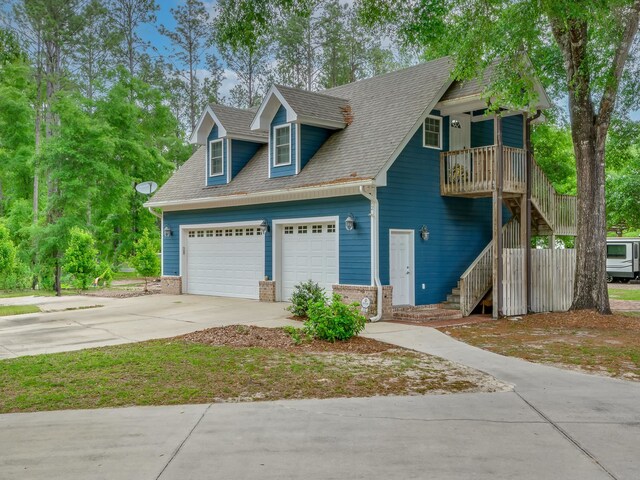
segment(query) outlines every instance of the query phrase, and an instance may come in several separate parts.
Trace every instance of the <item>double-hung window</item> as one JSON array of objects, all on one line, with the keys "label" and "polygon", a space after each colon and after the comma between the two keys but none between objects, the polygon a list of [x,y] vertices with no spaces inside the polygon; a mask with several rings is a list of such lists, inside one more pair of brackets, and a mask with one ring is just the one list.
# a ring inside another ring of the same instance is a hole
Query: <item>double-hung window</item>
[{"label": "double-hung window", "polygon": [[209,172],[209,176],[218,176],[223,174],[223,139],[210,142],[209,154],[210,158]]},{"label": "double-hung window", "polygon": [[273,153],[274,159],[274,166],[290,165],[291,161],[291,129],[290,125],[282,125],[274,128],[274,149]]},{"label": "double-hung window", "polygon": [[423,127],[423,146],[429,148],[442,149],[442,118],[434,116],[426,116]]}]

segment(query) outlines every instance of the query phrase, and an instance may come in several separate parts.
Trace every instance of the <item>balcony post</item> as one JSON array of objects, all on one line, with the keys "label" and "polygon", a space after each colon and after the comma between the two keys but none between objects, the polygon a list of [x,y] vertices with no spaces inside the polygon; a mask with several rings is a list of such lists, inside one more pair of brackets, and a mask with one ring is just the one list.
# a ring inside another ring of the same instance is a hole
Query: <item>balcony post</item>
[{"label": "balcony post", "polygon": [[531,123],[541,115],[541,111],[539,109],[534,116],[530,117],[525,113],[525,138],[526,160],[526,217],[525,221],[526,225],[526,241],[524,247],[526,248],[525,253],[526,296],[526,303],[527,313],[532,312],[531,304],[532,302],[532,274],[531,270],[532,258],[531,246],[532,230],[531,216],[532,208],[531,199],[532,195],[531,182],[533,156],[531,140]]},{"label": "balcony post", "polygon": [[503,223],[502,213],[503,193],[503,154],[502,121],[500,114],[494,116],[494,122],[496,138],[495,175],[496,182],[493,191],[493,237],[494,241],[493,276],[493,318],[498,318],[502,315],[503,297],[503,287],[502,283],[503,275],[503,269],[502,265],[503,253],[502,231]]}]

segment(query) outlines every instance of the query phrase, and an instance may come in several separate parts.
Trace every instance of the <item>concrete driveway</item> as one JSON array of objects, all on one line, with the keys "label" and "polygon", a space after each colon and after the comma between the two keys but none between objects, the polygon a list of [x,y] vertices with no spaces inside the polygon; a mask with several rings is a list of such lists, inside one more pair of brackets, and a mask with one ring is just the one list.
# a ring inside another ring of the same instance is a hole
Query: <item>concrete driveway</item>
[{"label": "concrete driveway", "polygon": [[[0,479],[192,479],[213,478],[236,479],[260,478],[269,479],[470,479],[638,479],[640,470],[640,384],[576,373],[492,354],[461,343],[433,329],[408,325],[381,323],[368,325],[366,335],[452,360],[479,369],[515,386],[512,392],[431,396],[291,401],[130,408],[0,415]],[[258,314],[265,325],[283,323],[281,306],[238,301],[214,301],[197,297],[146,297],[157,300],[157,311],[149,316],[159,323],[158,333],[166,333],[172,321],[186,329],[201,328],[187,322],[251,321]],[[130,311],[120,311],[123,326],[112,319],[109,328],[122,328],[129,338],[143,335],[130,315],[148,316],[149,312],[132,314],[131,305],[141,302],[140,309],[151,308],[144,299],[125,303]],[[120,336],[100,341],[124,342]],[[99,310],[86,310],[82,313],[96,315]],[[101,328],[100,321],[86,329]]]},{"label": "concrete driveway", "polygon": [[[175,336],[210,327],[232,324],[252,324],[264,326],[284,325],[293,322],[286,319],[285,303],[261,303],[253,300],[186,295],[177,296],[165,295],[150,295],[121,299],[93,297],[24,297],[13,299],[0,299],[1,304],[37,304],[44,310],[62,310],[49,313],[45,313],[0,317],[0,359],[18,356],[65,351]],[[102,305],[102,307],[68,311],[64,308],[88,307],[92,305]]]}]

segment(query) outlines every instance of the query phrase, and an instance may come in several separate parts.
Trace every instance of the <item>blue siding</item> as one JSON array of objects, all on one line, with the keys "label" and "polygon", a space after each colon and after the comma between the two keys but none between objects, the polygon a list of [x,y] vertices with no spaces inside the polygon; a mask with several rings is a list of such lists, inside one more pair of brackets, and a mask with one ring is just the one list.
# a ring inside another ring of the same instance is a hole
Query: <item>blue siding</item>
[{"label": "blue siding", "polygon": [[[502,119],[503,141],[503,145],[518,148],[524,148],[523,135],[523,115],[512,115]],[[485,146],[494,144],[494,119],[487,119],[487,120],[471,123],[471,147],[476,147]]]},{"label": "blue siding", "polygon": [[208,137],[207,142],[207,169],[206,173],[207,185],[209,186],[225,184],[227,183],[227,148],[226,141],[223,140],[222,144],[223,150],[223,175],[211,177],[209,176],[210,168],[209,169],[210,156],[209,141],[218,139],[219,135],[218,126],[214,125]]},{"label": "blue siding", "polygon": [[322,145],[329,137],[333,132],[327,129],[306,125],[300,125],[300,170],[302,170],[308,162]]},{"label": "blue siding", "polygon": [[271,164],[271,177],[279,177],[295,175],[296,173],[296,129],[294,124],[290,124],[291,132],[291,165],[275,166],[273,157],[274,153],[274,130],[276,126],[287,124],[286,117],[286,109],[281,105],[271,123],[270,130],[269,155]]},{"label": "blue siding", "polygon": [[[491,199],[472,199],[441,197],[439,187],[439,151],[422,147],[422,129],[420,127],[387,173],[387,186],[379,189],[378,196],[380,203],[380,269],[382,284],[389,284],[389,228],[413,229],[415,233],[415,304],[430,304],[444,301],[464,271],[491,239],[492,219]],[[431,237],[425,242],[419,237],[418,230],[422,224],[427,225]],[[448,146],[448,128],[444,128],[444,143]],[[423,282],[427,288],[422,289]]]},{"label": "blue siding", "polygon": [[236,140],[232,140],[231,151],[231,180],[235,177],[255,154],[262,144],[252,142]]},{"label": "blue siding", "polygon": [[[163,247],[164,275],[179,275],[179,233],[181,225],[261,220],[266,219],[269,224],[275,219],[330,216],[340,216],[340,221],[337,227],[339,237],[339,280],[341,284],[371,285],[370,262],[370,203],[364,196],[349,196],[314,200],[201,210],[195,210],[164,213],[164,225],[169,226],[174,233],[171,237],[163,238]],[[272,279],[272,231],[265,236],[265,275]],[[356,220],[356,228],[348,233],[344,227],[344,220],[351,212]]]},{"label": "blue siding", "polygon": [[517,148],[524,148],[523,133],[523,115],[513,115],[503,118],[502,122],[503,138],[503,142],[505,146]]},{"label": "blue siding", "polygon": [[494,120],[492,119],[476,122],[471,122],[471,148],[493,145],[494,143]]}]

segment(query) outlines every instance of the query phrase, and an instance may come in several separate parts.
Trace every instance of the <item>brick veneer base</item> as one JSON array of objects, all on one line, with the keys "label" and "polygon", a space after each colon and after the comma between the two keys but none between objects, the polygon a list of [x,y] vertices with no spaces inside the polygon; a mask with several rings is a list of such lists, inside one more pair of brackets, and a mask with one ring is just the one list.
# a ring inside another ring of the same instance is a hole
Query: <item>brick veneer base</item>
[{"label": "brick veneer base", "polygon": [[276,302],[276,285],[275,281],[269,280],[259,281],[259,301],[264,302]]},{"label": "brick veneer base", "polygon": [[[364,297],[368,297],[371,303],[366,313],[367,318],[373,318],[377,313],[377,287],[373,286],[351,285],[343,285],[340,284],[332,286],[333,292],[341,295],[345,303],[361,302]],[[392,286],[383,286],[382,299],[382,316],[381,320],[390,320],[393,318],[392,303]]]},{"label": "brick veneer base", "polygon": [[178,276],[166,276],[161,278],[161,293],[166,294],[177,295],[182,294],[182,278]]}]

